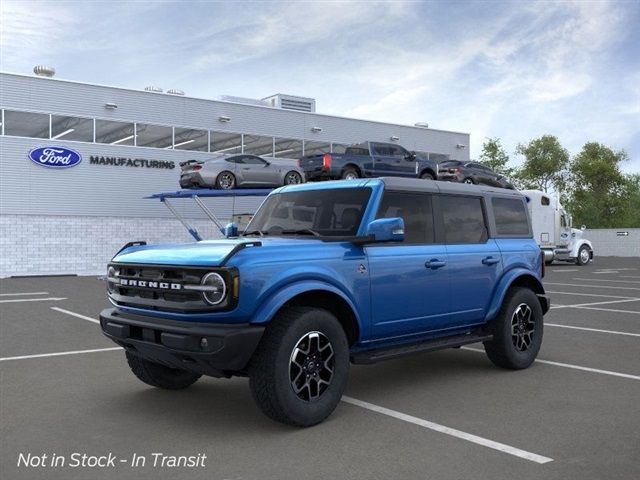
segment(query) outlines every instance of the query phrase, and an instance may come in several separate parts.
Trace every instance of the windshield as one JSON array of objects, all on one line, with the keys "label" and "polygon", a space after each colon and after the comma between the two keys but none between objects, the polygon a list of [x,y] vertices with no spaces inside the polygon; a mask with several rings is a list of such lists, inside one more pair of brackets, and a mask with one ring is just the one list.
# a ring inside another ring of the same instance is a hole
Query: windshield
[{"label": "windshield", "polygon": [[261,207],[245,230],[244,235],[267,235],[271,236],[292,235],[335,236],[355,236],[371,194],[371,188],[340,188],[335,189],[288,192],[270,195]]}]

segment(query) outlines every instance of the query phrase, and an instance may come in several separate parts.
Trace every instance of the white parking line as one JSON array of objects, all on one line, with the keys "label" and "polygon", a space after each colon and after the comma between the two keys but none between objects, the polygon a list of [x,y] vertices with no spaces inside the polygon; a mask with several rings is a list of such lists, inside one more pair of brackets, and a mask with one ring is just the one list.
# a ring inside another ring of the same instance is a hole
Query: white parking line
[{"label": "white parking line", "polygon": [[22,292],[18,293],[1,293],[0,296],[17,296],[36,295],[47,295],[50,293],[48,292]]},{"label": "white parking line", "polygon": [[599,288],[605,289],[628,290],[640,290],[640,288],[632,287],[612,286],[594,285],[576,284],[560,283],[548,282],[544,282],[545,285],[549,285],[570,286],[580,287]]},{"label": "white parking line", "polygon": [[595,307],[585,306],[577,306],[573,308],[592,310],[594,310],[608,312],[620,313],[631,314],[635,314],[640,315],[640,312],[638,311],[627,310],[611,309]]},{"label": "white parking line", "polygon": [[617,270],[609,270],[605,271],[598,271],[592,272],[595,274],[610,274],[619,273],[619,271]]},{"label": "white parking line", "polygon": [[620,278],[635,278],[640,279],[640,276],[634,276],[624,275],[620,275]]},{"label": "white parking line", "polygon": [[49,307],[53,310],[72,316],[91,322],[98,324],[100,323],[99,320],[86,316],[73,312],[57,307]]},{"label": "white parking line", "polygon": [[551,309],[570,308],[574,308],[585,307],[595,305],[611,304],[618,303],[624,303],[631,302],[640,301],[640,298],[631,298],[629,299],[623,299],[613,300],[598,302],[586,303],[570,305],[554,305],[550,307]]},{"label": "white parking line", "polygon": [[122,347],[112,347],[108,348],[96,349],[85,350],[71,351],[50,353],[44,354],[26,355],[22,356],[8,357],[0,358],[0,362],[5,361],[9,361],[18,360],[39,358],[61,356],[81,354],[90,353],[112,351],[118,350],[122,350]]},{"label": "white parking line", "polygon": [[22,299],[14,299],[0,300],[0,303],[10,303],[27,302],[48,301],[59,301],[68,299],[63,297],[59,298],[55,297],[46,297],[48,298],[44,298]]},{"label": "white parking line", "polygon": [[574,280],[587,281],[599,281],[615,283],[634,284],[640,284],[640,281],[624,280],[613,280],[605,279],[597,278],[599,279],[579,278],[576,277],[572,279]]},{"label": "white parking line", "polygon": [[[611,371],[598,369],[576,365],[563,363],[540,359],[536,359],[535,362],[545,364],[578,370],[595,373],[597,373],[636,380],[640,380],[640,376]],[[481,353],[485,353],[484,350],[464,346],[460,348],[462,349]]]},{"label": "white parking line", "polygon": [[481,437],[462,431],[448,427],[426,420],[383,407],[347,396],[343,396],[342,401],[349,404],[398,419],[403,421],[429,429],[499,451],[540,464],[544,464],[553,461],[553,458],[546,457]]},{"label": "white parking line", "polygon": [[580,269],[566,269],[568,270],[562,269],[552,269],[554,270],[550,270],[550,272],[556,272],[560,273],[569,272],[573,272],[580,271]]},{"label": "white parking line", "polygon": [[608,295],[588,293],[567,292],[553,291],[548,291],[548,289],[546,293],[555,294],[562,294],[580,296],[598,297],[611,298],[628,299],[637,298],[635,297],[620,296],[612,295]]},{"label": "white parking line", "polygon": [[635,333],[615,331],[599,329],[583,327],[574,326],[557,324],[545,322],[544,325],[546,328],[547,326],[554,327],[572,329],[587,331],[589,332],[604,333],[620,335],[629,336],[640,337],[640,333]]}]

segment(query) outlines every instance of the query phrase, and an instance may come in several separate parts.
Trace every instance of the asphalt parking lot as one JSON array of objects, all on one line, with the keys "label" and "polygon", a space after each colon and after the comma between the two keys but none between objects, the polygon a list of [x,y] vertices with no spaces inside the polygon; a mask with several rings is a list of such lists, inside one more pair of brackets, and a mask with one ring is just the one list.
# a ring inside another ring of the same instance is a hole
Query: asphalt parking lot
[{"label": "asphalt parking lot", "polygon": [[[107,306],[103,283],[95,277],[12,278],[0,281],[0,408],[1,431],[0,479],[182,478],[187,479],[393,479],[638,479],[640,474],[640,258],[599,258],[585,268],[562,263],[548,268],[545,283],[554,307],[546,316],[544,339],[538,362],[527,370],[515,372],[496,369],[477,346],[424,354],[370,366],[352,366],[347,396],[329,420],[319,426],[301,430],[280,425],[264,417],[253,403],[246,379],[203,379],[187,390],[176,392],[156,390],[138,381],[129,371],[122,350],[103,337],[95,320],[100,310]],[[55,454],[69,460],[71,454],[106,455],[110,452],[118,458],[113,467],[48,466]],[[152,467],[153,453],[206,457],[205,467]],[[41,467],[18,466],[19,456],[49,455]],[[146,466],[133,466],[132,455],[146,458]]]}]

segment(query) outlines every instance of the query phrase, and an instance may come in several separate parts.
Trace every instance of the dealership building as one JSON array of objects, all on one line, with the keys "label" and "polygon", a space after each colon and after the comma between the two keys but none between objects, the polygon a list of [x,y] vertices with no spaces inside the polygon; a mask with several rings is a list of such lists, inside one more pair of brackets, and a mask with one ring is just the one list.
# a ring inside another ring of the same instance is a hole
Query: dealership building
[{"label": "dealership building", "polygon": [[[137,90],[52,79],[53,69],[36,67],[34,76],[0,73],[1,136],[0,141],[0,278],[15,275],[81,274],[103,274],[107,260],[126,242],[140,240],[155,243],[193,240],[183,227],[159,201],[143,198],[155,193],[179,190],[180,163],[191,159],[205,160],[219,154],[245,153],[294,159],[314,153],[343,152],[347,145],[364,141],[393,142],[437,160],[469,158],[469,134],[431,129],[424,124],[409,126],[353,119],[316,113],[314,99],[280,94],[260,100],[230,97],[213,100],[189,97],[179,90],[163,91],[155,86]],[[224,221],[234,213],[253,213],[262,200],[259,196],[205,200],[208,206]],[[189,201],[175,201],[176,208],[208,239],[220,236],[212,222]],[[39,153],[53,149],[75,152],[73,165],[66,168],[48,168],[29,157],[37,148]]]}]

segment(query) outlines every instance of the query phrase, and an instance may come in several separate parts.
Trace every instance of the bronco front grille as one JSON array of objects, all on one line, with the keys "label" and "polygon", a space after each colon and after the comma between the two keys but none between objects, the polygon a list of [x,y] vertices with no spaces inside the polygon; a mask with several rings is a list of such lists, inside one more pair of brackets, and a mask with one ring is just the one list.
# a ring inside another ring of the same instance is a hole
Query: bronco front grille
[{"label": "bronco front grille", "polygon": [[220,274],[228,286],[233,285],[233,280],[237,275],[236,269],[220,269],[196,267],[145,265],[134,265],[113,263],[108,266],[107,285],[108,293],[110,298],[116,305],[142,308],[162,311],[181,312],[217,311],[233,308],[237,299],[232,288],[227,288],[227,298],[219,305],[213,307],[205,301],[200,289],[202,278],[208,273],[214,271]]}]

